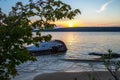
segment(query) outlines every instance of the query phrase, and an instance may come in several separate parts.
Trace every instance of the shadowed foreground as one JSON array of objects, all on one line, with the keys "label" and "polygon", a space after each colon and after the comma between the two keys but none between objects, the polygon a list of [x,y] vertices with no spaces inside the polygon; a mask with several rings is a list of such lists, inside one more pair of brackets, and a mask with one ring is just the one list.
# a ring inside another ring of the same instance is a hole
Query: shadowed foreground
[{"label": "shadowed foreground", "polygon": [[[77,80],[88,80],[93,80],[94,77],[98,79],[99,80],[107,80],[111,79],[114,80],[110,73],[105,71],[99,71],[95,72],[63,72],[51,73],[39,75],[34,78],[34,80],[76,80],[75,78],[77,78]],[[120,74],[118,75],[119,77],[120,75]]]}]

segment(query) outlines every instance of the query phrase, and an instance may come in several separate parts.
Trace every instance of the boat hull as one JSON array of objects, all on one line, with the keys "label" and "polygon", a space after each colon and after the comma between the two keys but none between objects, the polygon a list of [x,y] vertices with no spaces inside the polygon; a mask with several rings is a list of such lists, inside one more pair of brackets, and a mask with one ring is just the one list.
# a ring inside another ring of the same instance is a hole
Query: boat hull
[{"label": "boat hull", "polygon": [[28,52],[29,50],[30,55],[34,56],[47,55],[52,54],[65,53],[67,50],[67,48],[64,42],[59,40],[56,40],[48,42],[44,43],[40,43],[43,44],[38,47],[32,46],[28,47]]}]

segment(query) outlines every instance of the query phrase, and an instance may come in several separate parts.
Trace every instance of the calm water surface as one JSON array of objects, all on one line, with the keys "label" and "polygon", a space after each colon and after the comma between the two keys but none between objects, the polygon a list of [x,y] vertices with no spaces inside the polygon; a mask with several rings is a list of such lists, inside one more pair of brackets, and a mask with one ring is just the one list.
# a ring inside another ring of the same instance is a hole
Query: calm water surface
[{"label": "calm water surface", "polygon": [[89,53],[90,52],[107,52],[108,49],[112,49],[115,52],[120,52],[120,32],[49,32],[51,33],[47,32],[49,33],[42,33],[45,34],[51,34],[53,37],[53,39],[58,39],[64,41],[67,46],[68,50],[66,54],[66,56],[78,57],[82,58],[86,58],[86,56],[84,57],[80,55],[85,55]]},{"label": "calm water surface", "polygon": [[68,58],[86,59],[90,59],[97,58],[94,56],[89,56],[88,53],[93,52],[107,52],[108,49],[112,49],[114,53],[115,52],[116,52],[120,53],[120,32],[46,32],[48,33],[44,32],[46,33],[42,33],[42,35],[49,34],[51,34],[53,38],[51,39],[56,39],[64,41],[68,49],[68,50],[65,54],[55,55],[50,55],[38,56],[36,62],[27,62],[21,65],[17,68],[20,73],[21,74],[14,79],[15,80],[28,80],[32,79],[35,75],[39,74],[55,72],[71,72],[78,71],[76,72],[83,71],[89,71],[94,70],[98,71],[101,70],[105,70],[103,63],[97,62],[70,62],[61,60],[61,59]]}]

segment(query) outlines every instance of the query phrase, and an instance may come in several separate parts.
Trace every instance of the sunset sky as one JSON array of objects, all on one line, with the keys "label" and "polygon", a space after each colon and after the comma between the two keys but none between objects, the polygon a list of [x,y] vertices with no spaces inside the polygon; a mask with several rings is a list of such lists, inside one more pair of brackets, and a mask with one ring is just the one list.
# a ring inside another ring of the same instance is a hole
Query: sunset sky
[{"label": "sunset sky", "polygon": [[[76,16],[74,20],[64,20],[54,22],[59,26],[64,27],[74,27],[89,26],[93,26],[91,27],[96,26],[120,26],[120,0],[61,0],[64,2],[71,5],[73,9],[80,9],[80,10],[82,14],[77,16]],[[2,11],[8,13],[10,11],[10,7],[16,4],[14,3],[17,1],[23,1],[25,4],[25,0],[1,0],[0,3],[0,7],[4,10]]]}]

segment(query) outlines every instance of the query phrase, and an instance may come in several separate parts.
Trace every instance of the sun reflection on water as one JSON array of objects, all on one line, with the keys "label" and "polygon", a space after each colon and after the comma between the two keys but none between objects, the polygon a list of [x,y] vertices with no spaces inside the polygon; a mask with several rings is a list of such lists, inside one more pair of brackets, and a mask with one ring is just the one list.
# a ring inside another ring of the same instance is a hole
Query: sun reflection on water
[{"label": "sun reflection on water", "polygon": [[[52,35],[52,39],[55,40],[53,39],[63,40],[61,41],[65,42],[66,45],[68,49],[65,55],[66,56],[70,57],[87,58],[88,60],[89,56],[88,53],[93,52],[104,52],[108,50],[109,49],[111,49],[116,52],[120,52],[119,46],[120,46],[119,42],[120,40],[120,35],[119,35],[120,33],[115,33],[111,32],[109,33],[103,32],[105,33],[93,32],[50,32],[48,33]],[[45,32],[45,33],[42,34],[49,34]]]}]

